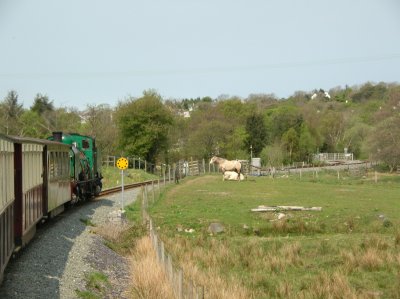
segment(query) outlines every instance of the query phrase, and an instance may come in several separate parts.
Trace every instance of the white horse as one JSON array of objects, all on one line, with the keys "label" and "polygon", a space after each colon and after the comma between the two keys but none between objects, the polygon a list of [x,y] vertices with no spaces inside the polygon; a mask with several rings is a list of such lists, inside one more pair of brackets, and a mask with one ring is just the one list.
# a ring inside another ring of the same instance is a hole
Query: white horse
[{"label": "white horse", "polygon": [[240,179],[241,169],[241,164],[239,161],[235,160],[234,161],[226,160],[226,159],[215,156],[213,156],[210,161],[210,164],[218,164],[220,170],[224,173],[227,171],[236,171],[234,172],[238,173],[238,180]]},{"label": "white horse", "polygon": [[223,175],[223,181],[228,180],[238,180],[238,178],[239,176],[241,181],[245,180],[244,179],[244,176],[241,172],[240,176],[237,172],[233,171],[225,171]]}]

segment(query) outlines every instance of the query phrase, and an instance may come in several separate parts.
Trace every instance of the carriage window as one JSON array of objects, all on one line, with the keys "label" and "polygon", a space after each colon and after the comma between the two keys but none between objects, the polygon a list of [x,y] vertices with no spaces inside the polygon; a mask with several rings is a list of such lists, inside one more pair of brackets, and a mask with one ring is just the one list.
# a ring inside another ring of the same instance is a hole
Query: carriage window
[{"label": "carriage window", "polygon": [[82,140],[82,148],[85,149],[89,149],[90,145],[89,147],[89,141],[87,140]]},{"label": "carriage window", "polygon": [[59,175],[60,168],[59,161],[59,156],[57,152],[54,152],[54,177],[56,177],[56,179]]},{"label": "carriage window", "polygon": [[52,178],[54,177],[54,171],[55,173],[54,167],[55,169],[54,160],[54,153],[52,152],[50,152],[49,161],[49,177]]}]

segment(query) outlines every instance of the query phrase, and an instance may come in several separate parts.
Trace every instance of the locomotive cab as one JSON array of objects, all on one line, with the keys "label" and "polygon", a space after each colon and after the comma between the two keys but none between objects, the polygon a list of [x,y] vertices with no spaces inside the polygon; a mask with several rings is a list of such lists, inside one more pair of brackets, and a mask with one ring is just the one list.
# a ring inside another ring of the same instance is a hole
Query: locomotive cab
[{"label": "locomotive cab", "polygon": [[75,200],[86,200],[98,196],[102,188],[102,177],[99,169],[97,155],[97,149],[95,143],[95,139],[91,137],[73,133],[69,134],[65,134],[61,132],[54,132],[51,139],[67,144],[71,145],[70,158],[71,167],[72,189]]}]

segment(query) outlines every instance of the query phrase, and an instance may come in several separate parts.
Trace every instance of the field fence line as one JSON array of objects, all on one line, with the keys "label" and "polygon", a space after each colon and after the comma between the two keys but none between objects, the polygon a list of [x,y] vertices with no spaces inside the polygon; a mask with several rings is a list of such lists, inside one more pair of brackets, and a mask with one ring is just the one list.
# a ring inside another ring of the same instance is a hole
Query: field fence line
[{"label": "field fence line", "polygon": [[[143,224],[147,226],[153,249],[155,250],[158,262],[162,267],[177,299],[204,299],[204,286],[198,284],[184,275],[183,269],[174,263],[172,256],[165,247],[164,243],[158,234],[153,221],[148,212],[149,203],[151,204],[155,202],[156,198],[159,198],[161,191],[161,187],[165,187],[165,183],[160,185],[160,179],[156,187],[154,184],[151,185],[152,190],[150,193],[147,185],[141,187],[142,202],[142,218]],[[154,189],[158,188],[157,193]],[[170,183],[171,179],[167,182]],[[158,196],[155,195],[158,193]]]},{"label": "field fence line", "polygon": [[[158,262],[162,267],[177,299],[203,299],[205,295],[205,287],[192,280],[184,275],[183,269],[174,263],[172,256],[168,251],[158,233],[153,220],[148,213],[149,205],[153,204],[160,197],[162,188],[166,187],[167,183],[177,182],[175,177],[181,173],[175,171],[169,171],[168,174],[164,173],[163,177],[152,182],[151,185],[146,185],[141,187],[142,203],[141,201],[142,218],[143,224],[147,226],[150,239],[154,250],[155,250]],[[368,169],[372,167],[372,163],[364,163],[362,164],[330,166],[323,167],[295,168],[279,170],[273,175],[288,175],[295,176],[299,175],[301,179],[302,172],[312,172],[314,177],[318,178],[318,172],[331,171],[337,172],[338,179],[340,175],[340,171],[346,171],[358,175],[363,175]],[[189,169],[186,175],[199,175],[213,172],[220,172],[214,165],[207,164],[203,161],[191,161]],[[183,171],[183,164],[177,164],[175,170]]]}]

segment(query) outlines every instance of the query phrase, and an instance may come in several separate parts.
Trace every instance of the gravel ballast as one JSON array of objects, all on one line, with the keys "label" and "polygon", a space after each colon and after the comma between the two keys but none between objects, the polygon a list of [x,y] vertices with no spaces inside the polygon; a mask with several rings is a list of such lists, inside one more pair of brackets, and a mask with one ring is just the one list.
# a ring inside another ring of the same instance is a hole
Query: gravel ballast
[{"label": "gravel ballast", "polygon": [[[125,291],[129,281],[129,264],[127,259],[120,256],[103,244],[102,238],[92,232],[93,227],[85,225],[84,220],[88,219],[97,226],[106,223],[109,215],[120,209],[121,194],[116,194],[79,205],[69,209],[60,215],[40,226],[33,240],[17,254],[16,258],[11,260],[6,270],[3,283],[0,288],[0,298],[67,298],[78,298],[75,290],[85,290],[86,284],[85,275],[94,272],[105,273],[111,285],[104,296],[108,298],[126,298]],[[130,204],[135,200],[140,189],[131,189],[124,192],[124,205]]]}]

